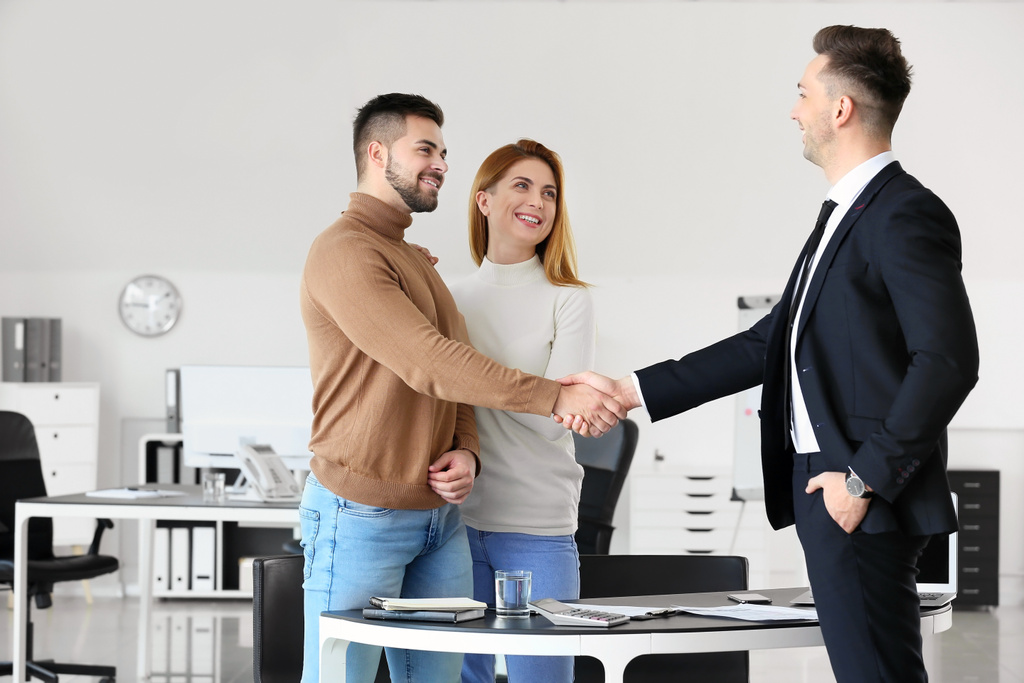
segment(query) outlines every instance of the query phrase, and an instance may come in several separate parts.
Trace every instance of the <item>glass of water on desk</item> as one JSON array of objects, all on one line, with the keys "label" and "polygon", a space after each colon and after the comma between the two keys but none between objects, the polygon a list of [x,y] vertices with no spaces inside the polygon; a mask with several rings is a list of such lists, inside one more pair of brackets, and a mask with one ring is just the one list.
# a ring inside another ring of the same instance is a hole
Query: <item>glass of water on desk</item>
[{"label": "glass of water on desk", "polygon": [[529,606],[531,590],[532,572],[527,570],[496,570],[495,575],[495,600],[497,616],[508,618],[528,618],[530,614]]}]

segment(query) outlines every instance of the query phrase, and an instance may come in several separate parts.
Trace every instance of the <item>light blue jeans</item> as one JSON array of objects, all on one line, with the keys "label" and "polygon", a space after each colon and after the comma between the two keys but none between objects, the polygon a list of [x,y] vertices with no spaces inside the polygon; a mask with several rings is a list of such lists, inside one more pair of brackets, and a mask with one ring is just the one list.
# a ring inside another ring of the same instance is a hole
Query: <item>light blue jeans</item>
[{"label": "light blue jeans", "polygon": [[[473,597],[493,607],[495,600],[494,571],[500,569],[510,570],[517,569],[530,570],[532,574],[531,601],[547,598],[562,600],[578,599],[580,590],[578,549],[573,535],[557,536],[544,536],[515,533],[481,531],[466,526],[473,560]],[[532,656],[506,656],[509,683],[572,683],[574,676],[574,661],[572,657]],[[494,683],[494,655],[466,654],[461,677],[464,683]]]},{"label": "light blue jeans", "polygon": [[[304,613],[305,617],[303,683],[317,683],[319,672],[319,616],[322,611],[358,609],[369,606],[370,596],[433,597],[468,596],[472,591],[471,563],[465,530],[458,507],[449,504],[433,510],[402,510],[374,507],[350,501],[331,493],[311,473],[307,479],[299,509],[304,553]],[[385,648],[393,682],[458,683],[460,675],[462,655]],[[347,649],[346,681],[373,683],[382,648],[352,643]]]}]

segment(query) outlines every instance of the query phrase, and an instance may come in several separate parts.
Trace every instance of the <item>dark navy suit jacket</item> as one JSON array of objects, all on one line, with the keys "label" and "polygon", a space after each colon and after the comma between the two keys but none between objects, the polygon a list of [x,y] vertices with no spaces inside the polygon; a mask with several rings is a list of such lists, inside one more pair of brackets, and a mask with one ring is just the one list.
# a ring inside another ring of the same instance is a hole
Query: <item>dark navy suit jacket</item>
[{"label": "dark navy suit jacket", "polygon": [[[869,533],[897,530],[919,536],[956,530],[956,520],[946,476],[946,427],[978,379],[978,347],[972,313],[961,275],[961,245],[958,224],[944,203],[894,162],[873,178],[841,221],[825,249],[809,283],[800,320],[796,322],[798,376],[814,432],[829,471],[846,471],[849,466],[877,492],[860,529]],[[777,529],[793,524],[792,451],[785,409],[788,362],[787,315],[804,255],[802,251],[779,304],[750,329],[677,360],[663,362],[636,372],[651,419],[660,420],[714,399],[762,384],[761,426],[766,508],[770,523]]]}]

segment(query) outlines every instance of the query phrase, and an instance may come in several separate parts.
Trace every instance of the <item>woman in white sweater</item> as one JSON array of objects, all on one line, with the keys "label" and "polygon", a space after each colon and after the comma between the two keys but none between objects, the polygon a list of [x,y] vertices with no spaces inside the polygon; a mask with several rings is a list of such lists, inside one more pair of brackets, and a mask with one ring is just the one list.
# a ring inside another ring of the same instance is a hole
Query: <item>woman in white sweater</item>
[{"label": "woman in white sweater", "polygon": [[[576,274],[575,248],[563,196],[563,171],[560,156],[533,140],[522,140],[498,149],[484,161],[475,178],[470,201],[470,248],[480,270],[451,288],[476,348],[502,364],[554,380],[594,366],[595,322],[591,295]],[[547,598],[566,600],[579,598],[579,559],[574,537],[583,471],[575,460],[572,434],[549,418],[479,408],[475,408],[483,469],[462,509],[474,562],[474,598],[494,605],[494,570],[532,570],[532,600]],[[509,683],[573,681],[572,657],[507,657]],[[469,654],[464,660],[463,682],[494,682],[493,656]]]}]

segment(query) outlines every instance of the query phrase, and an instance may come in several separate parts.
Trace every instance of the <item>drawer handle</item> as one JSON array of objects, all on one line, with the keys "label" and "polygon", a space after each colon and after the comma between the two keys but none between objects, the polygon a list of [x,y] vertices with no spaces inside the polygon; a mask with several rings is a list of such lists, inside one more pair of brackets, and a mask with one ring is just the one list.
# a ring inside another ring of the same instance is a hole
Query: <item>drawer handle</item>
[{"label": "drawer handle", "polygon": [[685,478],[691,481],[709,481],[714,478],[710,476],[685,476]]},{"label": "drawer handle", "polygon": [[963,530],[966,531],[978,531],[981,529],[981,525],[976,524],[972,524],[968,525],[965,524]]},{"label": "drawer handle", "polygon": [[979,482],[964,482],[963,485],[964,488],[979,488],[981,487],[981,483]]},{"label": "drawer handle", "polygon": [[980,551],[980,547],[978,546],[965,546],[961,549],[965,552],[978,552]]},{"label": "drawer handle", "polygon": [[685,530],[689,532],[702,533],[708,533],[714,530],[713,529],[699,528],[685,528]]},{"label": "drawer handle", "polygon": [[57,439],[59,436],[59,432],[54,432],[52,436],[53,439]]},{"label": "drawer handle", "polygon": [[965,503],[964,505],[964,509],[969,510],[978,510],[982,507],[980,503]]},{"label": "drawer handle", "polygon": [[980,589],[976,589],[964,588],[961,592],[966,595],[976,595],[980,593]]},{"label": "drawer handle", "polygon": [[705,493],[687,493],[686,496],[693,498],[710,498],[715,494]]},{"label": "drawer handle", "polygon": [[962,573],[967,574],[977,574],[982,570],[978,567],[965,567],[962,569]]}]

